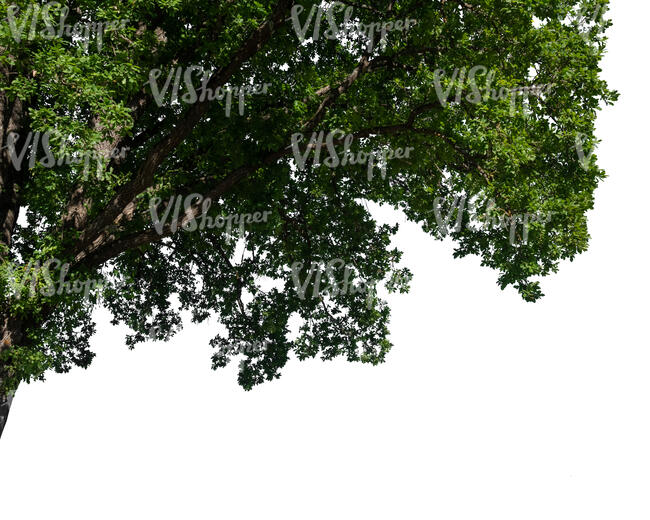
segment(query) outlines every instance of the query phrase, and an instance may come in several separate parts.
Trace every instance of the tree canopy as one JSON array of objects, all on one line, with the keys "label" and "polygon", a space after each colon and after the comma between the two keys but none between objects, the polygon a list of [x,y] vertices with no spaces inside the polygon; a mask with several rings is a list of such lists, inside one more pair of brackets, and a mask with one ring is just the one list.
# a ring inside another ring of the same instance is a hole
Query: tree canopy
[{"label": "tree canopy", "polygon": [[10,395],[20,382],[91,363],[92,309],[101,304],[133,331],[126,343],[167,338],[182,326],[181,313],[189,311],[194,322],[218,323],[213,340],[215,369],[240,356],[239,383],[246,388],[278,377],[291,355],[379,363],[389,351],[389,309],[371,288],[382,281],[391,290],[407,291],[410,274],[391,242],[398,225],[378,225],[367,203],[396,207],[433,238],[453,237],[456,256],[477,255],[497,273],[500,287],[513,286],[527,302],[542,297],[539,278],[555,271],[562,259],[572,259],[588,247],[587,211],[593,208],[594,191],[604,174],[595,161],[594,121],[599,107],[617,98],[600,77],[599,62],[605,50],[606,0],[396,0],[329,2],[277,0],[164,0],[37,2],[2,0],[0,31],[0,327],[0,395]]}]

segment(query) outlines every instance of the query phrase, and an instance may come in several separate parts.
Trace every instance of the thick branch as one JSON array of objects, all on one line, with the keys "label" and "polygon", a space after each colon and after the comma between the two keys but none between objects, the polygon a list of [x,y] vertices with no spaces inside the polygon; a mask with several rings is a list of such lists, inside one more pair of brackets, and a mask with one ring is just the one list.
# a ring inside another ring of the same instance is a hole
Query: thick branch
[{"label": "thick branch", "polygon": [[[135,197],[153,185],[155,172],[165,159],[192,131],[209,109],[211,101],[206,100],[197,103],[191,108],[170,134],[153,148],[138,171],[134,179],[123,187],[108,205],[106,209],[87,227],[80,237],[80,246],[76,255],[77,260],[82,259],[91,251],[103,244],[109,236],[108,227],[133,214],[135,210]],[[215,72],[207,84],[212,91],[224,85],[239,69],[243,63],[255,55],[271,38],[280,26],[284,24],[286,15],[294,0],[279,0],[270,18],[261,25],[238,51],[227,66]]]}]

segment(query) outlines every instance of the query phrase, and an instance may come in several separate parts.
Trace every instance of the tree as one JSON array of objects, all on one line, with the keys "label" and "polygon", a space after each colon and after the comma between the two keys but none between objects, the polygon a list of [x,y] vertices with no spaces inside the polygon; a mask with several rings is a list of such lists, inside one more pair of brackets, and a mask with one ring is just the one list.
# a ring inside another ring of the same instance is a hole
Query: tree
[{"label": "tree", "polygon": [[389,290],[407,291],[410,275],[390,241],[398,226],[378,225],[369,211],[368,202],[397,207],[436,239],[449,235],[457,242],[456,256],[480,255],[484,264],[498,271],[500,287],[513,286],[528,302],[542,297],[538,279],[588,247],[586,212],[593,207],[593,192],[604,173],[594,164],[594,121],[598,107],[617,98],[599,77],[599,61],[604,52],[607,0],[404,0],[313,2],[236,0],[208,2],[168,0],[37,2],[2,0],[0,78],[0,275],[0,434],[18,383],[91,363],[92,308],[102,303],[134,332],[126,338],[129,348],[149,338],[166,339],[181,327],[181,312],[189,311],[195,323],[216,315],[221,325],[213,338],[215,369],[240,355],[239,383],[245,388],[279,377],[292,352],[299,360],[318,356],[379,364],[389,351],[387,306],[374,289],[382,280]]}]

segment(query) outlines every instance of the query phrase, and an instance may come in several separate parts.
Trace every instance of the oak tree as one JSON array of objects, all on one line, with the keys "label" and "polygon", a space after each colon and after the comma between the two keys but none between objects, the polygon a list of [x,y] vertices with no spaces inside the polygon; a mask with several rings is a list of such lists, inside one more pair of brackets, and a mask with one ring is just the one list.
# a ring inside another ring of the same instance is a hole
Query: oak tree
[{"label": "oak tree", "polygon": [[[586,212],[593,207],[594,191],[604,174],[594,161],[596,110],[617,98],[600,77],[599,62],[605,50],[606,0],[352,0],[337,2],[277,0],[163,0],[38,2],[2,0],[0,10],[0,434],[18,383],[91,363],[92,309],[101,304],[132,330],[126,344],[168,338],[182,326],[181,312],[199,324],[212,317],[215,369],[240,358],[239,382],[245,389],[278,377],[291,356],[380,363],[389,351],[389,309],[381,298],[371,295],[371,283],[384,281],[390,290],[407,290],[409,275],[391,241],[398,225],[378,225],[367,204],[374,203],[399,209],[433,238],[453,237],[457,256],[476,255],[497,273],[500,287],[513,286],[527,302],[542,297],[539,279],[588,247]],[[475,225],[479,213],[488,212],[500,225]]]}]

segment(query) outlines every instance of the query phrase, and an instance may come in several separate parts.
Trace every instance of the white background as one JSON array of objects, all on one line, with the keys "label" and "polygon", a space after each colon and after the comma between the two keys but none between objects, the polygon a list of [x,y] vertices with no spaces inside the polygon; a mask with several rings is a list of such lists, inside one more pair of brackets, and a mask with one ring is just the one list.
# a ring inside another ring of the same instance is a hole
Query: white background
[{"label": "white background", "polygon": [[281,379],[246,393],[236,383],[236,368],[211,372],[208,327],[189,327],[169,344],[149,343],[132,352],[123,345],[124,330],[112,328],[103,312],[93,345],[98,355],[90,370],[49,376],[47,382],[21,386],[0,445],[0,516],[1,520],[172,519],[408,519],[475,520],[650,519],[650,346],[648,336],[648,229],[650,88],[647,59],[650,10],[647,0],[614,0],[610,15],[614,20],[603,75],[622,95],[615,108],[606,108],[598,119],[599,163],[611,176],[598,188],[596,208],[590,215],[591,249],[544,282],[545,298],[538,304],[526,304],[510,289],[503,292],[496,286],[496,275],[473,258],[453,260],[451,242],[438,243],[411,224],[403,225],[398,243],[415,275],[411,294],[392,297],[394,349],[383,367],[369,367],[343,362],[289,362]]}]

